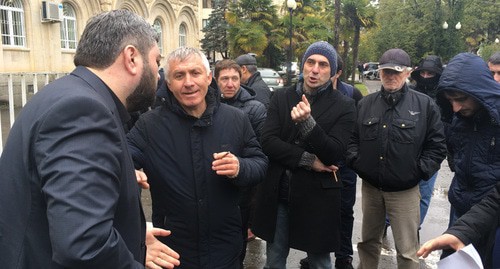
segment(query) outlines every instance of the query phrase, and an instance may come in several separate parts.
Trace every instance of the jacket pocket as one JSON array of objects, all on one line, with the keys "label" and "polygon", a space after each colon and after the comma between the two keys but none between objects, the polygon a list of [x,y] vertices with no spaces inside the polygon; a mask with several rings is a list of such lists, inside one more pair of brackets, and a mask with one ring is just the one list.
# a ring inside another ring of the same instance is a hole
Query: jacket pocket
[{"label": "jacket pocket", "polygon": [[380,119],[377,117],[369,117],[371,118],[364,119],[362,122],[360,133],[360,139],[363,140],[373,140],[377,138]]},{"label": "jacket pocket", "polygon": [[401,119],[394,119],[392,122],[392,127],[391,137],[393,141],[401,143],[408,144],[414,143],[415,131],[416,122],[411,120]]}]

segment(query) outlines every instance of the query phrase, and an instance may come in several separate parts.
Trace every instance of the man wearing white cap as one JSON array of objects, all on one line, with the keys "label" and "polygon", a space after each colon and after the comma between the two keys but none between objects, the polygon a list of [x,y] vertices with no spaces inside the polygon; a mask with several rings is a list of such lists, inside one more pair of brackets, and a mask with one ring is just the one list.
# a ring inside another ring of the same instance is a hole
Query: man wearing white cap
[{"label": "man wearing white cap", "polygon": [[418,230],[420,222],[420,197],[418,184],[421,178],[430,178],[438,169],[446,154],[445,137],[438,107],[430,97],[407,88],[406,80],[410,74],[411,61],[407,53],[400,49],[390,49],[383,54],[379,61],[379,68],[382,85],[381,90],[365,97],[358,103],[358,114],[353,136],[348,148],[347,162],[362,179],[362,210],[363,214],[362,231],[362,241],[357,245],[360,262],[359,268],[378,268],[386,215],[390,219],[397,255],[398,268],[410,269],[419,267],[419,261],[416,252],[419,247]]}]

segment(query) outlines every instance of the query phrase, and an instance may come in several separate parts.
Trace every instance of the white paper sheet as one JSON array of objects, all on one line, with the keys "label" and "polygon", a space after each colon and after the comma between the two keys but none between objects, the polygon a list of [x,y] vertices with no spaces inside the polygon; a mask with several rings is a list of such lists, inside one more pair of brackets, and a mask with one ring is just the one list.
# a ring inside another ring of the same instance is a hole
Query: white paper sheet
[{"label": "white paper sheet", "polygon": [[484,269],[481,259],[477,251],[471,243],[465,247],[451,255],[441,260],[437,263],[438,269],[455,269],[459,268],[464,269]]}]

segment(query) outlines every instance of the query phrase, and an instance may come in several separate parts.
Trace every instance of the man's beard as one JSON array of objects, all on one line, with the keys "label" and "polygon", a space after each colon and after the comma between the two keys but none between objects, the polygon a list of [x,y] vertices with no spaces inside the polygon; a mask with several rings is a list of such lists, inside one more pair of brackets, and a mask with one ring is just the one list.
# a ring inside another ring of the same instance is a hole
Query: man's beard
[{"label": "man's beard", "polygon": [[155,79],[155,75],[151,70],[151,69],[146,61],[144,65],[145,67],[139,84],[133,92],[126,98],[127,109],[129,112],[140,111],[144,110],[151,106],[155,99],[155,95],[156,91],[157,83]]}]

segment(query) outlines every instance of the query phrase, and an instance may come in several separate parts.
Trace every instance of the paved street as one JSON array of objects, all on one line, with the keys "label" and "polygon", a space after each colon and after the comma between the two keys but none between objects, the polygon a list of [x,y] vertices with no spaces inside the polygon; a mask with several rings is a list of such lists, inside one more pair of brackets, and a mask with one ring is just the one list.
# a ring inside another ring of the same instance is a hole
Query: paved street
[{"label": "paved street", "polygon": [[[443,163],[437,179],[431,204],[425,221],[420,232],[421,240],[422,243],[432,238],[441,234],[447,227],[449,210],[449,204],[446,197],[449,184],[453,175],[445,161]],[[248,244],[247,255],[245,262],[245,268],[252,269],[259,269],[263,268],[265,260],[265,242],[257,238]],[[354,260],[353,265],[356,267],[359,262],[356,250],[356,245],[361,239],[361,224],[362,220],[361,203],[361,181],[358,177],[357,190],[357,194],[355,208],[355,219],[353,237]],[[379,269],[386,269],[397,268],[396,263],[395,253],[391,230],[389,228],[388,235],[388,240],[384,243]],[[300,268],[299,262],[306,254],[301,251],[291,249],[287,264],[287,268],[293,269]],[[421,260],[421,268],[437,268],[436,263],[440,258],[437,252],[425,260]],[[380,89],[380,81],[364,81],[367,86],[370,93]],[[150,209],[151,201],[146,191],[143,200],[146,213],[149,219],[151,214]],[[335,256],[332,253],[332,262]]]}]

